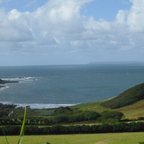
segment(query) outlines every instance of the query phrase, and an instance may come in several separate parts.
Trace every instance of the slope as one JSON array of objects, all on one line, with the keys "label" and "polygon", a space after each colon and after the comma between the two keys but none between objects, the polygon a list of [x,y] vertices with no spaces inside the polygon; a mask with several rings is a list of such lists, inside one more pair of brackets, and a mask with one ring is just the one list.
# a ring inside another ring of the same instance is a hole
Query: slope
[{"label": "slope", "polygon": [[113,98],[101,104],[103,107],[112,108],[110,109],[115,109],[130,105],[135,103],[139,101],[144,99],[144,83],[137,85],[125,91],[116,97]]}]

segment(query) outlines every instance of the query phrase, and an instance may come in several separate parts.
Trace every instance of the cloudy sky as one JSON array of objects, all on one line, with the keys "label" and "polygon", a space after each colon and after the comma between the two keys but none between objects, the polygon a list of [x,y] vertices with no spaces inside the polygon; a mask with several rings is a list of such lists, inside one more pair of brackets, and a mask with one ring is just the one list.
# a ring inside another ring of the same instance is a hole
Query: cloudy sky
[{"label": "cloudy sky", "polygon": [[0,66],[7,65],[48,65],[71,64],[86,64],[90,62],[123,61],[144,61],[144,0],[0,0]]}]

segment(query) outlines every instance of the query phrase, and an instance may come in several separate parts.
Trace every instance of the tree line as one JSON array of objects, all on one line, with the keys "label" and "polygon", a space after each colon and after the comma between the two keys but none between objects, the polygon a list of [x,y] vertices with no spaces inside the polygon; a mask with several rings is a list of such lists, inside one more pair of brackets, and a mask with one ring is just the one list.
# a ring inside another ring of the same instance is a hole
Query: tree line
[{"label": "tree line", "polygon": [[[106,111],[100,114],[100,113],[93,111],[86,111],[82,112],[81,111],[71,114],[67,114],[63,113],[61,114],[57,114],[49,118],[41,117],[31,117],[27,118],[26,123],[26,125],[52,125],[63,124],[67,124],[81,122],[99,122],[101,123],[105,121],[110,122],[110,121],[114,122],[119,122],[123,116],[123,113],[115,111]],[[1,117],[0,120],[0,124],[3,125],[21,125],[23,119],[11,119],[7,117]]]},{"label": "tree line", "polygon": [[[56,134],[77,134],[100,133],[108,133],[125,132],[143,132],[144,130],[144,123],[142,122],[134,123],[134,122],[132,123],[123,123],[111,124],[93,125],[79,125],[73,126],[75,125],[66,126],[58,125],[46,127],[30,126],[26,126],[25,131],[25,135],[39,135]],[[6,126],[0,127],[0,135],[4,135],[4,132],[7,135],[19,135],[20,127],[20,126],[13,125],[10,125]]]}]

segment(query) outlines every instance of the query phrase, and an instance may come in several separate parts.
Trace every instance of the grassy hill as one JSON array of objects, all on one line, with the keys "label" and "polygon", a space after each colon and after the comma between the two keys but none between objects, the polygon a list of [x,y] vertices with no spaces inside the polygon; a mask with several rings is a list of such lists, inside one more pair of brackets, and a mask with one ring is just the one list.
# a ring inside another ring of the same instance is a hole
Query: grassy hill
[{"label": "grassy hill", "polygon": [[130,105],[137,102],[141,100],[144,100],[144,83],[137,85],[125,91],[116,97],[107,101],[103,103],[102,102],[102,106],[109,108],[114,109],[120,108],[125,106]]},{"label": "grassy hill", "polygon": [[78,108],[82,110],[89,110],[96,111],[100,113],[104,111],[118,111],[122,112],[125,116],[124,119],[137,119],[139,117],[144,117],[144,110],[143,112],[144,106],[144,83],[137,85],[125,91],[116,97],[102,101],[89,103],[73,106],[73,108]]},{"label": "grassy hill", "polygon": [[105,111],[118,111],[123,113],[124,115],[123,119],[137,119],[139,117],[144,117],[144,100],[141,100],[133,104],[119,108],[115,109],[107,108],[108,107],[103,107],[102,105],[105,101],[96,102],[84,104],[77,105],[75,106],[71,106],[74,108],[79,108],[79,109],[84,111],[87,110],[96,111],[100,113],[104,112]]}]

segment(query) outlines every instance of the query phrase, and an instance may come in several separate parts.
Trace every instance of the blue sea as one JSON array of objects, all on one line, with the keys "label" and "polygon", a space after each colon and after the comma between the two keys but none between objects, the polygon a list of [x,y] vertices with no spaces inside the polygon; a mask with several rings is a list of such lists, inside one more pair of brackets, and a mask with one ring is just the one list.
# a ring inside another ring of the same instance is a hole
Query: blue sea
[{"label": "blue sea", "polygon": [[0,67],[0,79],[7,80],[16,80],[20,83],[13,83],[5,84],[5,88],[0,88],[0,103],[9,104],[15,104],[19,106],[29,106],[32,108],[53,108],[63,106],[69,106],[77,104],[92,102],[99,101],[117,96],[118,95],[129,88],[144,82],[144,64],[93,64],[93,65],[90,64],[86,65],[76,65],[42,66],[6,66]]}]

